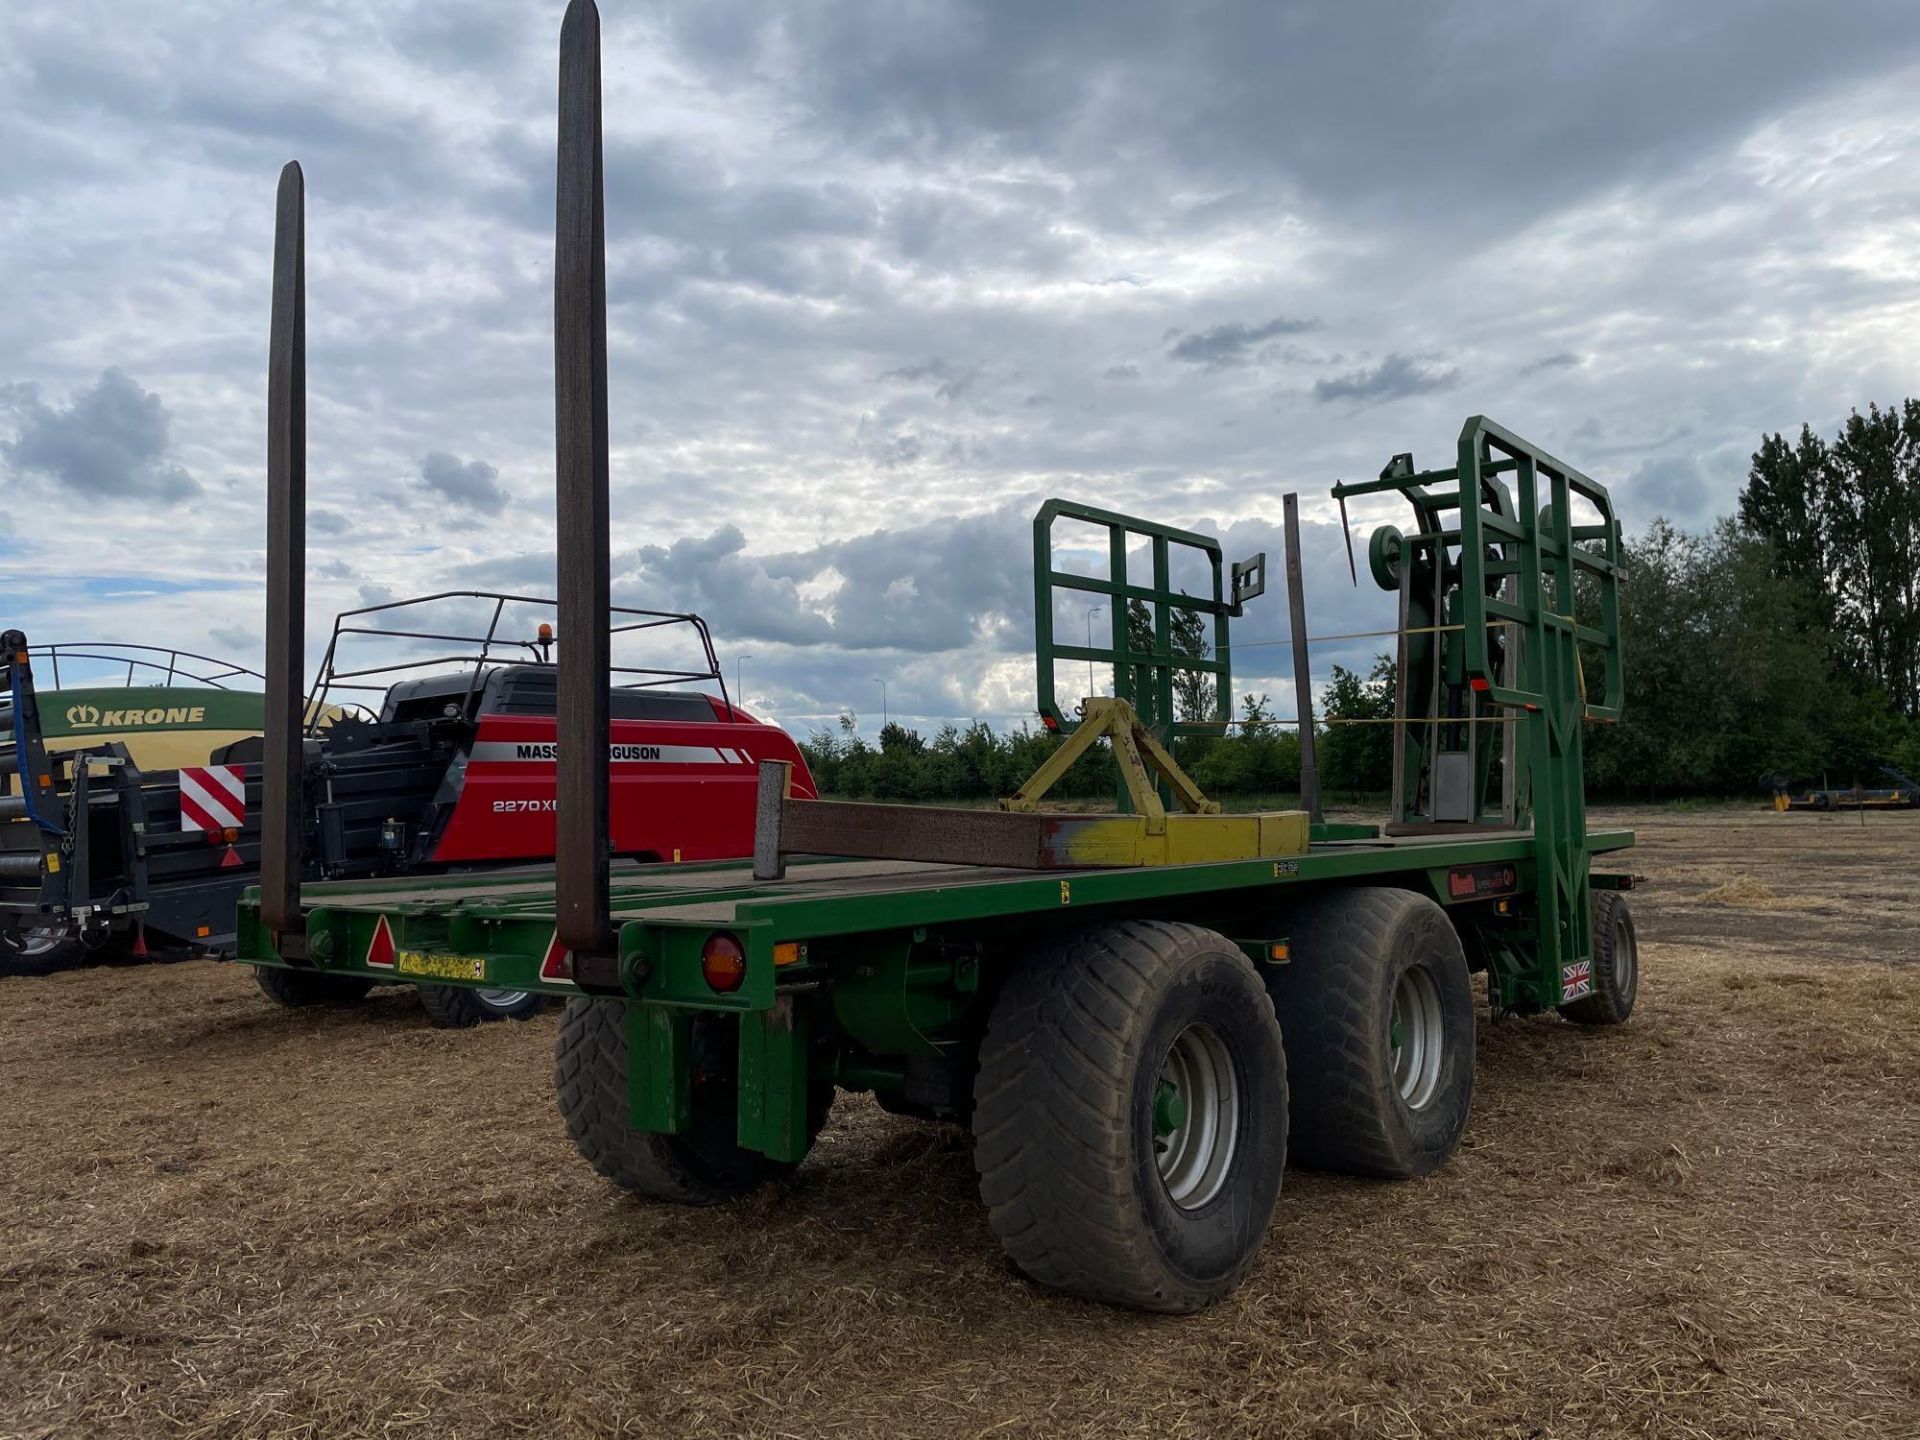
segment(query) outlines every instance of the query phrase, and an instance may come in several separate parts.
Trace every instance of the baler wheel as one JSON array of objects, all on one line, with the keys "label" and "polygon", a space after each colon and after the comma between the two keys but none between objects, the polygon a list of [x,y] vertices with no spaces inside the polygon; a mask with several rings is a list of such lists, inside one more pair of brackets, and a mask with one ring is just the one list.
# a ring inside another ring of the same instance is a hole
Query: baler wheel
[{"label": "baler wheel", "polygon": [[458,986],[421,984],[416,987],[423,1007],[434,1025],[440,1028],[468,1028],[488,1021],[506,1019],[525,1020],[546,1009],[547,997],[538,992],[470,988]]},{"label": "baler wheel", "polygon": [[1311,1168],[1388,1179],[1411,1178],[1433,1172],[1452,1155],[1465,1128],[1472,1094],[1475,1054],[1475,1003],[1461,941],[1443,909],[1427,896],[1395,888],[1359,887],[1314,896],[1279,920],[1289,940],[1290,961],[1267,970],[1267,982],[1286,1039],[1296,1161]]},{"label": "baler wheel", "polygon": [[85,943],[76,936],[54,926],[43,926],[20,930],[0,930],[0,975],[23,977],[39,977],[86,964],[90,953]]},{"label": "baler wheel", "polygon": [[1188,924],[1130,921],[1099,925],[1068,936],[1029,956],[1008,978],[992,1010],[976,1077],[975,1162],[992,1226],[1015,1265],[1032,1279],[1095,1300],[1163,1312],[1194,1312],[1236,1287],[1256,1259],[1281,1186],[1288,1136],[1286,1063],[1281,1034],[1256,972],[1240,947],[1220,934]]}]

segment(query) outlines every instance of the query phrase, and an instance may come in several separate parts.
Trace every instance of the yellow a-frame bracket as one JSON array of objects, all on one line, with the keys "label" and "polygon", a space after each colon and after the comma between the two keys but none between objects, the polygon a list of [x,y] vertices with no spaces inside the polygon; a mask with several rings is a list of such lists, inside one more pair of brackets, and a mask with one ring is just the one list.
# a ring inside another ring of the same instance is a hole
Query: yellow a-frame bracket
[{"label": "yellow a-frame bracket", "polygon": [[1165,780],[1185,814],[1219,815],[1222,807],[1205,796],[1145,726],[1128,700],[1110,697],[1086,698],[1081,722],[1061,747],[1010,797],[1001,801],[1001,809],[1021,813],[1035,813],[1045,792],[1102,736],[1107,737],[1136,813],[1145,817],[1147,834],[1164,834],[1167,818],[1154,776]]}]

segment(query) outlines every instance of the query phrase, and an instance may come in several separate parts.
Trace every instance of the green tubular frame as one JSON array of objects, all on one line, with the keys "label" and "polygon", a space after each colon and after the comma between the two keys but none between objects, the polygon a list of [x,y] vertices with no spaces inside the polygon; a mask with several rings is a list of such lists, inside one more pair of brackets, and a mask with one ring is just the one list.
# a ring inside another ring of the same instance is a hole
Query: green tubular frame
[{"label": "green tubular frame", "polygon": [[[1584,722],[1617,720],[1624,694],[1618,599],[1621,552],[1620,525],[1605,487],[1481,415],[1462,426],[1454,468],[1420,473],[1389,471],[1376,480],[1335,486],[1336,499],[1396,491],[1411,501],[1421,528],[1403,543],[1426,550],[1447,566],[1451,613],[1433,617],[1462,627],[1447,638],[1461,646],[1465,678],[1485,702],[1513,713],[1520,732],[1515,750],[1516,823],[1524,825],[1530,805],[1536,881],[1532,934],[1519,942],[1519,963],[1495,967],[1508,1005],[1547,1007],[1560,1003],[1564,967],[1592,958],[1582,732]],[[1503,674],[1494,665],[1490,626],[1517,626],[1522,640],[1515,673]],[[1574,524],[1573,504],[1577,498],[1598,512],[1598,523]],[[1511,477],[1518,504],[1503,514],[1502,477]],[[1589,694],[1588,662],[1599,667],[1599,697]],[[1506,578],[1513,578],[1512,598],[1502,598]],[[1592,625],[1577,612],[1598,610]]]},{"label": "green tubular frame", "polygon": [[[1240,614],[1240,606],[1227,591],[1221,546],[1213,537],[1086,505],[1051,498],[1042,505],[1033,522],[1037,689],[1040,712],[1050,729],[1071,735],[1079,719],[1061,709],[1055,687],[1055,661],[1091,662],[1111,667],[1115,697],[1127,700],[1163,746],[1178,735],[1218,735],[1232,711],[1228,617]],[[1059,518],[1083,522],[1107,531],[1108,577],[1076,575],[1053,568],[1053,525]],[[1054,591],[1069,590],[1107,598],[1109,643],[1095,646],[1056,642],[1053,623]],[[1214,677],[1215,712],[1207,722],[1181,722],[1175,716],[1173,681],[1176,670],[1197,670]],[[1213,618],[1211,657],[1175,657],[1171,651],[1171,619],[1175,607]],[[1170,582],[1172,547],[1187,547],[1205,556],[1210,569],[1211,595],[1197,597],[1180,593]],[[1137,600],[1148,607],[1154,626],[1152,653],[1131,649],[1126,603]],[[1147,587],[1129,583],[1127,564],[1129,541],[1137,537],[1150,543],[1153,579]]]}]

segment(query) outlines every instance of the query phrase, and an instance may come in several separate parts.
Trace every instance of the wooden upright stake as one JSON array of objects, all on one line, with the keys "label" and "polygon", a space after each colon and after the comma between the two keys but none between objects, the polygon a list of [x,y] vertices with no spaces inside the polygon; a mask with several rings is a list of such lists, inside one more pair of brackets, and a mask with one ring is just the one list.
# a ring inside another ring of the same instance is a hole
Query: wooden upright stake
[{"label": "wooden upright stake", "polygon": [[266,663],[261,850],[261,919],[266,929],[277,934],[296,935],[305,929],[300,907],[304,702],[304,593],[306,454],[304,327],[304,182],[298,162],[288,162],[281,173],[277,197],[268,383]]},{"label": "wooden upright stake", "polygon": [[1311,677],[1296,494],[1283,495],[1284,540],[1290,628],[1300,745],[1302,804],[1314,824],[1323,820],[1318,787]]},{"label": "wooden upright stake", "polygon": [[609,448],[599,16],[593,0],[571,0],[563,20],[559,73],[554,316],[559,660],[557,682],[556,899],[558,939],[574,956],[576,980],[600,976],[614,947],[609,908]]}]

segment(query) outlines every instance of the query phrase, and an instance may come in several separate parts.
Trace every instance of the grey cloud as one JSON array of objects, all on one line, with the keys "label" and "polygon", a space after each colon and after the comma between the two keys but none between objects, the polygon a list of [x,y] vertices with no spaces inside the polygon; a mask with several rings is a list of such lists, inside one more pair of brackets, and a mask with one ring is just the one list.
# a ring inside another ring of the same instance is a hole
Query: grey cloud
[{"label": "grey cloud", "polygon": [[937,356],[884,372],[880,378],[910,384],[933,381],[935,398],[952,403],[963,399],[976,389],[983,372],[980,366],[957,367],[941,357]]},{"label": "grey cloud", "polygon": [[951,367],[943,357],[934,356],[883,372],[880,378],[884,380],[893,380],[910,383],[928,380],[942,380],[951,373]]},{"label": "grey cloud", "polygon": [[[1304,9],[1260,4],[1210,6],[1204,23],[1153,0],[1093,5],[978,4],[924,6],[911,24],[875,25],[866,5],[833,0],[773,15],[743,3],[723,7],[736,29],[776,43],[790,80],[843,142],[891,159],[1044,154],[1106,189],[1136,224],[1150,224],[1176,195],[1189,207],[1258,206],[1280,187],[1297,187],[1313,205],[1356,205],[1389,222],[1485,233],[1491,215],[1536,214],[1743,132],[1760,116],[1864,73],[1890,74],[1920,51],[1909,0],[1839,0],[1823,7],[1782,0],[1689,6],[1683,25],[1656,10],[1520,10],[1488,0],[1459,0],[1410,11],[1388,0]],[[1512,73],[1544,76],[1553,100],[1506,110],[1465,103],[1436,77],[1470,68],[1495,51]],[[767,63],[768,47],[746,42],[699,57],[728,80]],[[709,30],[722,23],[711,0],[680,0],[676,14],[698,11]],[[1127,137],[1127,164],[1113,165],[1116,136]]]},{"label": "grey cloud", "polygon": [[1383,402],[1450,388],[1460,383],[1462,376],[1457,368],[1439,368],[1429,363],[1396,353],[1387,355],[1377,366],[1357,370],[1336,378],[1324,378],[1315,382],[1312,391],[1314,398],[1322,403],[1349,399],[1359,405]]},{"label": "grey cloud", "polygon": [[1638,530],[1655,515],[1663,516],[1682,526],[1696,526],[1712,515],[1716,491],[1699,460],[1689,455],[1671,455],[1646,459],[1629,474],[1616,503],[1633,514],[1635,522],[1627,528]]},{"label": "grey cloud", "polygon": [[[609,270],[616,522],[668,553],[738,531],[706,559],[750,588],[745,602],[659,560],[620,577],[626,594],[701,605],[794,640],[761,674],[785,696],[870,708],[876,668],[896,678],[896,704],[971,713],[986,658],[1025,653],[1026,542],[1015,524],[992,556],[969,551],[955,509],[1025,514],[1041,492],[1086,498],[1173,523],[1258,514],[1280,485],[1375,471],[1392,451],[1445,449],[1474,380],[1509,387],[1470,400],[1618,489],[1631,525],[1655,502],[1725,511],[1760,432],[1839,423],[1849,400],[1898,391],[1909,277],[1858,257],[1899,251],[1920,155],[1909,124],[1920,26],[1910,2],[1738,0],[1570,11],[1448,0],[1404,14],[1377,0],[1341,7],[1210,6],[1204,24],[1149,0],[1051,6],[933,0],[881,26],[849,0],[664,3],[607,9]],[[112,47],[89,44],[82,11],[0,6],[0,189],[15,201],[0,232],[0,274],[21,278],[0,309],[0,381],[32,374],[57,415],[113,360],[165,397],[174,447],[158,461],[254,507],[272,173],[290,153],[308,164],[316,549],[396,585],[551,592],[552,556],[519,554],[515,507],[477,508],[448,552],[419,507],[362,523],[429,450],[455,442],[516,478],[549,466],[553,14],[509,0],[472,0],[450,21],[425,4],[177,7],[123,0]],[[195,573],[239,520],[211,502],[167,513],[145,503],[100,507],[99,534],[139,577]],[[1469,104],[1445,81],[1497,54],[1551,101]],[[43,629],[56,593],[15,541],[17,608]],[[1328,317],[1308,359],[1262,325],[1307,311]],[[63,484],[0,453],[0,483]],[[1382,421],[1353,426],[1348,408],[1403,395]],[[1303,367],[1288,385],[1265,383],[1255,362]],[[104,628],[139,612],[100,603]],[[850,542],[885,516],[889,538]]]},{"label": "grey cloud", "polygon": [[63,407],[47,406],[32,386],[19,385],[0,390],[0,401],[13,411],[18,426],[14,440],[0,443],[0,451],[17,471],[41,475],[79,495],[145,499],[160,504],[173,504],[201,493],[201,486],[183,467],[170,461],[170,415],[159,395],[144,390],[118,367],[104,371],[96,384]]},{"label": "grey cloud", "polygon": [[697,608],[725,637],[861,650],[943,651],[963,648],[1009,629],[1022,633],[1030,623],[1030,532],[1025,511],[1008,508],[977,516],[872,533],[807,549],[767,555],[748,555],[740,529],[727,525],[707,536],[642,548],[625,593],[653,605]]},{"label": "grey cloud", "polygon": [[1522,377],[1545,371],[1560,369],[1576,368],[1584,363],[1584,357],[1574,352],[1563,351],[1532,360],[1521,367],[1519,373]]},{"label": "grey cloud", "polygon": [[1250,326],[1242,322],[1224,323],[1196,333],[1184,335],[1170,347],[1169,354],[1177,360],[1210,368],[1218,368],[1246,363],[1264,342],[1284,336],[1302,333],[1318,328],[1317,320],[1279,316],[1262,324]]},{"label": "grey cloud", "polygon": [[262,644],[261,636],[255,631],[242,626],[215,626],[207,632],[212,639],[230,653],[252,655],[258,653]]},{"label": "grey cloud", "polygon": [[498,483],[498,472],[495,467],[477,459],[464,462],[450,453],[437,451],[428,454],[421,460],[419,478],[428,488],[457,503],[487,514],[497,514],[503,511],[511,498],[508,491]]}]

